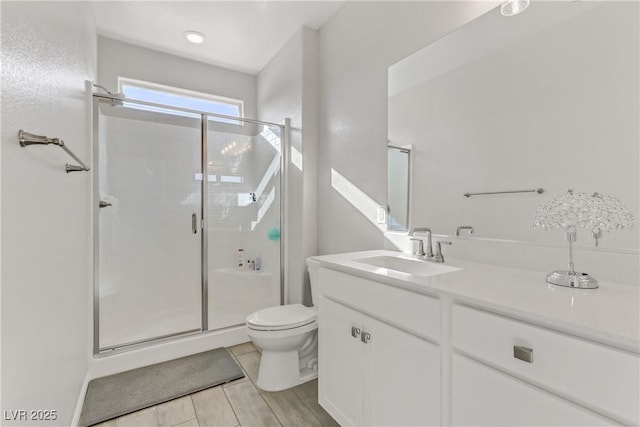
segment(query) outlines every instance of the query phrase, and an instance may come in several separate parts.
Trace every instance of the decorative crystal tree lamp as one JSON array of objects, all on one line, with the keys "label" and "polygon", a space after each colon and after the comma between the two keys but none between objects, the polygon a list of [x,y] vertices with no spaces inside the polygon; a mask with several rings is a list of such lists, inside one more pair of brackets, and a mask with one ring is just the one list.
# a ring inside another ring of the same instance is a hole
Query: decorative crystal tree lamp
[{"label": "decorative crystal tree lamp", "polygon": [[602,232],[632,227],[633,221],[633,216],[625,206],[617,199],[613,197],[596,193],[589,195],[569,189],[566,193],[558,194],[539,206],[534,219],[534,229],[550,230],[560,228],[564,228],[566,232],[566,238],[569,243],[569,257],[568,270],[557,270],[547,275],[547,282],[556,285],[570,287],[591,289],[598,288],[598,283],[596,279],[586,273],[574,271],[573,252],[573,244],[577,239],[577,230],[581,228],[590,230],[594,236],[600,236]]}]

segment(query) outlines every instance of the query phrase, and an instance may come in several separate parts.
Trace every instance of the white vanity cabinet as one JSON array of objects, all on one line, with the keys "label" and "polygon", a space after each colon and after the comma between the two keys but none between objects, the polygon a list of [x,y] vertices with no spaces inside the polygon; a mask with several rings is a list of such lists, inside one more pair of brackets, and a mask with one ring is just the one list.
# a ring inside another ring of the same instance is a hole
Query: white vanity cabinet
[{"label": "white vanity cabinet", "polygon": [[[402,425],[406,426],[441,425],[440,376],[440,346],[404,329],[413,329],[411,323],[393,326],[368,314],[374,300],[373,295],[384,290],[385,285],[333,271],[323,271],[329,282],[323,282],[321,294],[317,301],[319,316],[319,402],[341,425],[372,426]],[[395,297],[391,296],[382,300],[387,309],[380,312],[382,317],[393,315]],[[408,299],[424,300],[428,303],[422,309],[427,310],[433,298],[406,292]],[[404,291],[386,287],[395,293]]]},{"label": "white vanity cabinet", "polygon": [[638,425],[640,363],[637,355],[474,308],[455,304],[452,308],[452,344],[454,349],[452,368],[452,425],[610,425],[618,423]]},{"label": "white vanity cabinet", "polygon": [[319,403],[342,425],[439,425],[510,426],[514,425],[559,426],[640,425],[640,356],[638,350],[638,290],[610,283],[593,292],[581,293],[571,289],[552,289],[542,284],[539,273],[461,261],[454,264],[462,270],[431,276],[393,272],[391,268],[376,267],[356,260],[395,256],[389,251],[369,251],[359,253],[330,255],[316,258],[314,299],[318,308],[319,336]]},{"label": "white vanity cabinet", "polygon": [[364,348],[359,341],[359,336],[354,333],[350,334],[351,328],[363,328],[362,314],[334,302],[323,297],[315,303],[318,308],[322,325],[319,329],[319,403],[342,425],[363,425],[363,381],[364,375],[363,360]]}]

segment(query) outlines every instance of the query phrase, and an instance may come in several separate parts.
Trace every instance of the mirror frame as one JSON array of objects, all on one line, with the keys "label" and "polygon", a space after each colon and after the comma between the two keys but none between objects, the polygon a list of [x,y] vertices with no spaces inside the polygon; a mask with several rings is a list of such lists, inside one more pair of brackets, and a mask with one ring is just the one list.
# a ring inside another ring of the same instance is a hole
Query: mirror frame
[{"label": "mirror frame", "polygon": [[[412,198],[411,196],[413,189],[412,187],[413,165],[412,145],[398,146],[388,142],[387,147],[387,216],[388,220],[387,226],[387,230],[401,232],[408,231],[410,227],[411,221]],[[392,217],[392,207],[390,201],[390,190],[391,192],[390,183],[391,185],[390,178],[391,176],[389,168],[389,153],[392,150],[407,154],[407,164],[406,201],[406,216],[402,219],[405,221],[405,225],[390,221]]]}]

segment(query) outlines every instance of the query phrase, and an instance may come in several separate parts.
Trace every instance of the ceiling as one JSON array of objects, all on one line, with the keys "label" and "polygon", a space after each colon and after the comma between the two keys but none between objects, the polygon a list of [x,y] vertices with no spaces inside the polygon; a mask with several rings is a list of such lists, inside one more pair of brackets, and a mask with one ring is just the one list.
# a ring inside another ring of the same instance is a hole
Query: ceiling
[{"label": "ceiling", "polygon": [[[316,29],[323,25],[335,11],[343,5],[344,1],[248,1],[237,0],[233,1],[94,1],[94,10],[98,32],[102,36],[227,68],[256,75],[300,27],[305,26]],[[195,45],[187,41],[183,33],[188,30],[195,30],[208,37],[202,45]]]}]

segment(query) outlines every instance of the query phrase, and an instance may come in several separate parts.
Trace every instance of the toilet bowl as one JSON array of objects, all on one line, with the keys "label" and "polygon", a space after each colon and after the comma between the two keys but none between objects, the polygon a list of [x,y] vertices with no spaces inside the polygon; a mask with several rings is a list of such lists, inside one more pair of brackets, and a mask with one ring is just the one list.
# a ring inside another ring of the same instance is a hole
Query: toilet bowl
[{"label": "toilet bowl", "polygon": [[246,321],[247,332],[254,345],[262,350],[257,383],[258,387],[266,391],[278,391],[293,387],[317,377],[317,316],[315,308],[303,306],[302,304],[292,304],[288,305],[277,306],[259,310],[247,316]]}]

